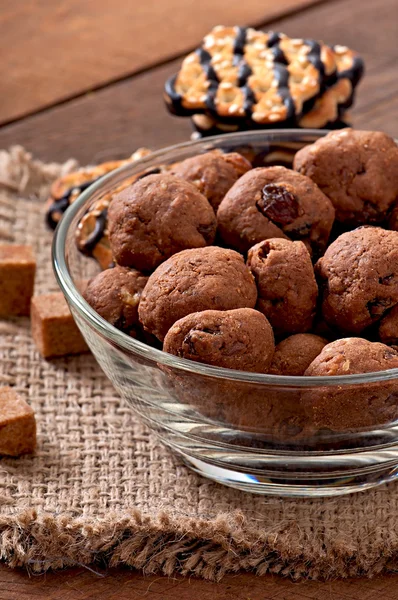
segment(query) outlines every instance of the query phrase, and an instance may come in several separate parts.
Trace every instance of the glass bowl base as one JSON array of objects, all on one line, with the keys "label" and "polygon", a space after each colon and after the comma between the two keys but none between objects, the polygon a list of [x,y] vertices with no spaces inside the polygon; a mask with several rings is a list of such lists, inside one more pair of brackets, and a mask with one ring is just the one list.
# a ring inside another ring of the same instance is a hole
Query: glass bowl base
[{"label": "glass bowl base", "polygon": [[398,478],[398,465],[361,475],[357,474],[332,477],[318,475],[316,479],[305,478],[305,473],[301,478],[295,477],[287,478],[285,473],[281,472],[279,478],[276,473],[271,477],[245,471],[229,469],[196,458],[186,454],[180,450],[176,450],[186,465],[200,475],[221,484],[241,491],[264,495],[298,498],[332,497],[355,493],[376,487]]}]

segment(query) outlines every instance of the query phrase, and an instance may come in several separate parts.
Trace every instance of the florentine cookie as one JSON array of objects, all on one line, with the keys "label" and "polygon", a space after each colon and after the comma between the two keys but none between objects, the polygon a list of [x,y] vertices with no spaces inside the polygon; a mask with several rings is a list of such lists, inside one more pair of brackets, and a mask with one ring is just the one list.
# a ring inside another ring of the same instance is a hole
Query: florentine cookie
[{"label": "florentine cookie", "polygon": [[210,309],[219,310],[229,310],[237,308],[254,308],[257,298],[257,291],[253,276],[245,264],[242,256],[232,250],[214,247],[184,250],[172,256],[158,267],[150,277],[143,293],[139,307],[139,318],[145,329],[163,341],[167,332],[176,321],[191,313]]},{"label": "florentine cookie", "polygon": [[381,319],[386,311],[398,303],[398,232],[388,231],[377,227],[363,226],[340,236],[329,246],[324,255],[317,263],[315,268],[322,293],[322,313],[325,320],[331,327],[337,327],[340,331],[358,334],[366,328]]},{"label": "florentine cookie", "polygon": [[321,352],[328,342],[326,339],[314,334],[305,333],[290,336],[282,341],[276,346],[275,351],[269,371],[270,374],[290,376],[302,376],[308,367]]},{"label": "florentine cookie", "polygon": [[331,132],[314,143],[303,148],[296,154],[294,161],[294,169],[311,178],[330,199],[335,208],[337,221],[351,225],[382,222],[398,197],[398,148],[392,138],[381,132],[358,131],[348,128],[343,130]]},{"label": "florentine cookie", "polygon": [[150,154],[150,150],[144,148],[140,148],[129,158],[122,160],[112,161],[100,164],[95,166],[83,168],[68,174],[56,180],[51,186],[50,195],[46,205],[46,222],[50,228],[54,230],[66,210],[82,192],[99,179],[106,174],[124,165],[138,160]]},{"label": "florentine cookie", "polygon": [[171,173],[195,185],[202,194],[208,199],[214,210],[217,210],[220,203],[227,192],[237,180],[242,175],[252,168],[250,163],[244,157],[237,153],[227,153],[225,154],[218,150],[214,150],[207,153],[189,158],[177,164],[172,168]]},{"label": "florentine cookie", "polygon": [[253,245],[267,238],[281,238],[304,241],[313,252],[315,256],[325,248],[334,221],[334,210],[330,201],[310,179],[283,167],[254,168],[242,176],[227,193],[220,205],[217,212],[218,229],[223,241],[240,252],[245,252]]},{"label": "florentine cookie", "polygon": [[147,282],[147,277],[143,275],[138,271],[117,265],[113,268],[102,271],[91,280],[84,291],[83,296],[96,312],[111,324],[122,331],[136,338],[136,332],[138,324],[138,307],[142,292]]},{"label": "florentine cookie", "polygon": [[228,311],[208,310],[190,314],[176,322],[169,330],[165,337],[163,350],[182,358],[220,367],[260,373],[264,373],[270,365],[275,350],[273,331],[268,321],[262,313],[249,308],[243,308]]},{"label": "florentine cookie", "polygon": [[137,181],[113,198],[108,209],[109,239],[113,257],[118,264],[137,268],[142,271],[151,271],[172,255],[184,249],[210,245],[214,240],[216,228],[216,218],[208,200],[199,192],[195,186],[177,177],[164,173],[163,174],[151,175]]},{"label": "florentine cookie", "polygon": [[319,95],[325,84],[335,76],[337,67],[334,52],[326,45],[312,40],[292,39],[280,33],[257,31],[251,28],[217,26],[205,37],[200,48],[186,56],[179,72],[166,83],[165,98],[169,111],[184,115],[205,112],[231,120],[247,120],[260,125],[289,121],[302,113],[306,103]]},{"label": "florentine cookie", "polygon": [[256,282],[258,293],[257,309],[263,313],[269,319],[276,336],[280,335],[306,332],[311,328],[315,313],[318,290],[310,256],[303,242],[293,242],[289,240],[275,238],[262,241],[249,250],[247,264],[254,276]]},{"label": "florentine cookie", "polygon": [[[365,427],[372,427],[384,424],[394,420],[398,417],[398,380],[391,380],[385,382],[367,383],[360,386],[342,386],[318,388],[313,391],[304,392],[303,399],[309,417],[317,428],[329,428],[333,430],[353,430]],[[373,343],[361,338],[343,338],[335,341],[325,346],[321,352],[310,365],[305,372],[305,376],[339,376],[381,371],[398,368],[398,352],[387,346],[377,342]]]},{"label": "florentine cookie", "polygon": [[[282,126],[323,127],[327,124],[337,122],[352,103],[355,89],[363,73],[363,61],[355,52],[344,46],[329,47],[321,42],[307,39],[292,39],[282,33],[257,31],[251,28],[217,26],[204,38],[200,47],[185,58],[179,72],[166,82],[165,91],[166,104],[171,112],[182,116],[193,115],[194,127],[201,136],[234,131]],[[308,115],[308,123],[300,121]]]}]

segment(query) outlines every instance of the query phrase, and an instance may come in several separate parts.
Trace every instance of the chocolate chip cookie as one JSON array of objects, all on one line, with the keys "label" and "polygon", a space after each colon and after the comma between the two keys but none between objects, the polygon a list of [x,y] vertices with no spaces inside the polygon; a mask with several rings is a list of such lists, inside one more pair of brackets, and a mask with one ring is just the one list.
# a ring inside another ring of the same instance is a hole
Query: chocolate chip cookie
[{"label": "chocolate chip cookie", "polygon": [[207,199],[199,192],[195,186],[179,178],[165,173],[145,176],[137,181],[114,197],[108,208],[109,242],[114,259],[119,265],[137,268],[142,271],[151,271],[172,255],[186,248],[195,248],[210,245],[215,238],[216,222],[214,212]]},{"label": "chocolate chip cookie", "polygon": [[163,350],[182,358],[220,367],[253,372],[264,373],[270,365],[275,350],[273,331],[268,321],[262,313],[249,308],[243,308],[228,311],[208,310],[190,314],[176,322],[169,330],[165,337]]},{"label": "chocolate chip cookie", "polygon": [[309,178],[283,167],[254,168],[242,176],[226,194],[217,211],[218,226],[221,237],[226,244],[241,252],[245,252],[255,244],[269,238],[280,238],[304,241],[315,255],[323,251],[327,243],[334,219],[334,210],[330,201]]},{"label": "chocolate chip cookie", "polygon": [[347,333],[359,334],[368,327],[382,318],[386,311],[398,303],[398,232],[384,230],[378,227],[363,226],[338,237],[327,249],[324,256],[317,262],[315,270],[318,277],[322,294],[322,313],[325,320],[329,325]]},{"label": "chocolate chip cookie", "polygon": [[314,334],[306,333],[308,334],[298,334],[290,336],[282,341],[276,346],[275,351],[269,371],[270,374],[292,376],[302,376],[313,361],[321,352],[328,342],[326,339]]},{"label": "chocolate chip cookie", "polygon": [[367,223],[380,223],[385,219],[388,212],[398,198],[398,148],[392,138],[381,132],[359,131],[348,128],[338,131],[333,131],[313,144],[306,146],[297,153],[294,160],[294,170],[311,178],[330,199],[336,209],[336,220],[347,225],[357,225]]},{"label": "chocolate chip cookie", "polygon": [[139,308],[139,318],[145,329],[163,341],[167,332],[176,321],[192,313],[207,310],[229,310],[237,308],[254,308],[257,298],[257,291],[253,276],[245,264],[242,256],[232,250],[215,247],[185,250],[174,255],[160,265],[150,277],[143,293]]},{"label": "chocolate chip cookie", "polygon": [[200,192],[206,197],[214,209],[216,210],[227,192],[237,180],[242,175],[252,168],[250,162],[238,153],[229,153],[225,154],[218,150],[215,150],[207,153],[189,158],[179,163],[173,167],[171,173],[195,185]]},{"label": "chocolate chip cookie", "polygon": [[91,280],[84,291],[83,296],[96,312],[111,324],[126,333],[135,337],[138,325],[138,307],[142,292],[147,282],[148,278],[136,270],[119,266],[102,271]]},{"label": "chocolate chip cookie", "polygon": [[247,264],[254,276],[258,291],[257,309],[267,317],[273,328],[276,336],[305,332],[311,329],[315,313],[318,289],[310,256],[303,242],[293,242],[289,240],[275,238],[262,241],[249,250]]},{"label": "chocolate chip cookie", "polygon": [[[391,380],[383,382],[366,383],[366,385],[325,387],[312,391],[304,392],[303,399],[310,420],[320,429],[327,428],[339,431],[350,430],[381,425],[396,419],[398,415],[398,380]],[[310,365],[305,372],[305,376],[339,376],[381,371],[398,368],[398,352],[382,343],[368,341],[361,338],[343,338],[335,341],[325,346],[321,352]]]}]

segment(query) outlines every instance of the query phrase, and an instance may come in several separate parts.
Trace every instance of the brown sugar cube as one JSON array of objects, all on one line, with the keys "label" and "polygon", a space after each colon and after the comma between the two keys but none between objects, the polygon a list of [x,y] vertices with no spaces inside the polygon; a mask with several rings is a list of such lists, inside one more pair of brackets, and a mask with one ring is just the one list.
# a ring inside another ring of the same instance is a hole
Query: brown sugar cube
[{"label": "brown sugar cube", "polygon": [[68,355],[69,354],[78,354],[89,350],[73,318],[62,292],[55,292],[32,297],[31,308],[31,321],[32,335],[38,349],[44,358]]},{"label": "brown sugar cube", "polygon": [[29,315],[30,309],[30,303],[33,292],[36,264],[32,248],[31,246],[18,245],[0,244],[0,317],[6,317],[20,315]]},{"label": "brown sugar cube", "polygon": [[33,409],[10,387],[0,387],[0,455],[18,456],[22,454],[31,453],[35,450],[36,444],[36,423]]}]

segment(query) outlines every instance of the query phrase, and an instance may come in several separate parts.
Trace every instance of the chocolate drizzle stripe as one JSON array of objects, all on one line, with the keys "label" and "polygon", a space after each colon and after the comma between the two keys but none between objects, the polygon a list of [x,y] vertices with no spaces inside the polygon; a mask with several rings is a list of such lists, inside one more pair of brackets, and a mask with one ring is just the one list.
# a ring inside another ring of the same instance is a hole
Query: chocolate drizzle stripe
[{"label": "chocolate drizzle stripe", "polygon": [[364,72],[364,61],[358,56],[354,56],[351,67],[342,71],[338,73],[338,79],[346,78],[350,80],[354,88],[357,85],[362,76]]},{"label": "chocolate drizzle stripe", "polygon": [[321,45],[317,41],[313,40],[305,39],[304,44],[311,48],[307,54],[308,59],[317,70],[319,74],[318,77],[320,85],[321,87],[325,76],[325,68],[323,63],[321,59]]},{"label": "chocolate drizzle stripe", "polygon": [[55,229],[60,219],[56,220],[54,215],[58,215],[62,216],[65,211],[66,211],[70,204],[70,199],[73,193],[81,193],[94,183],[99,180],[101,176],[98,177],[74,186],[70,187],[61,197],[56,199],[51,205],[48,209],[46,215],[46,222],[50,228]]},{"label": "chocolate drizzle stripe", "polygon": [[269,32],[268,35],[269,36],[267,42],[268,49],[269,48],[277,44],[279,44],[280,40],[281,40],[280,33],[276,32]]},{"label": "chocolate drizzle stripe", "polygon": [[107,215],[108,209],[105,207],[95,219],[95,226],[93,231],[82,245],[81,250],[87,254],[91,254],[97,245],[104,235],[105,230],[107,221]]},{"label": "chocolate drizzle stripe", "polygon": [[237,30],[237,34],[234,41],[233,50],[233,54],[235,55],[239,55],[243,56],[244,54],[244,48],[246,43],[247,29],[247,28],[242,27],[238,27]]}]

